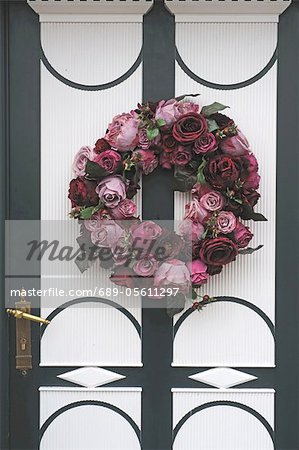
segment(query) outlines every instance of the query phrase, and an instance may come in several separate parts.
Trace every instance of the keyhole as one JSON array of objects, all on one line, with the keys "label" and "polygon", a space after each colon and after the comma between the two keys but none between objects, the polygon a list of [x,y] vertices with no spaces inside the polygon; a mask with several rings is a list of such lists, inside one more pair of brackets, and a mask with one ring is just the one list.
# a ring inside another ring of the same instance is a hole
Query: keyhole
[{"label": "keyhole", "polygon": [[21,338],[20,340],[21,350],[24,351],[26,350],[26,344],[27,340],[25,338]]}]

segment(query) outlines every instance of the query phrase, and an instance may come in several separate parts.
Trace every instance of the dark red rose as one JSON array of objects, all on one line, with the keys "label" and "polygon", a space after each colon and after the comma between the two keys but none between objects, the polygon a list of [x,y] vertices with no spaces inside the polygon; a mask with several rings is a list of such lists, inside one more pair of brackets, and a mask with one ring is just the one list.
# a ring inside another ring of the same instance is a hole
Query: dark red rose
[{"label": "dark red rose", "polygon": [[162,139],[161,145],[164,151],[169,153],[176,149],[176,148],[178,144],[171,133],[164,133],[166,134],[162,134]]},{"label": "dark red rose", "polygon": [[182,166],[186,166],[191,160],[192,156],[191,149],[182,145],[179,145],[171,154],[171,162],[175,165]]},{"label": "dark red rose", "polygon": [[111,149],[111,147],[109,143],[103,138],[100,139],[99,138],[95,144],[95,149],[94,147],[95,152],[99,153],[103,151]]},{"label": "dark red rose", "polygon": [[236,245],[233,241],[226,237],[217,237],[219,238],[206,239],[203,243],[199,253],[200,258],[205,264],[213,266],[221,266],[229,263],[235,260],[238,253],[238,249]]},{"label": "dark red rose", "polygon": [[218,155],[210,159],[204,170],[204,174],[206,179],[211,185],[217,189],[225,189],[228,187],[232,187],[234,184],[240,177],[242,169],[242,161],[237,157],[232,157],[225,155]]},{"label": "dark red rose", "polygon": [[260,197],[260,195],[257,191],[253,190],[252,191],[246,194],[246,199],[250,206],[253,207],[256,205]]},{"label": "dark red rose", "polygon": [[155,252],[157,249],[157,257],[159,257],[159,260],[172,259],[177,257],[180,253],[184,246],[188,246],[184,242],[181,236],[177,234],[172,230],[164,229],[162,233],[159,237],[155,244],[154,250],[152,252],[155,256]]},{"label": "dark red rose", "polygon": [[208,264],[207,273],[212,276],[221,273],[223,266],[209,265]]},{"label": "dark red rose", "polygon": [[76,179],[74,179],[70,182],[69,193],[68,197],[71,201],[72,207],[81,206],[90,206],[97,205],[99,201],[98,195],[96,194],[95,189],[97,185],[97,182],[85,179],[84,177],[79,177]]},{"label": "dark red rose", "polygon": [[216,151],[218,147],[218,144],[216,139],[213,133],[209,132],[202,136],[195,142],[193,147],[194,153],[198,154],[202,154],[209,153]]},{"label": "dark red rose", "polygon": [[118,167],[119,162],[121,161],[121,158],[120,154],[113,150],[107,150],[103,151],[99,154],[95,156],[94,161],[109,173],[111,174],[115,173]]},{"label": "dark red rose", "polygon": [[132,179],[131,179],[128,185],[127,184],[126,193],[127,198],[132,199],[137,193],[140,188],[140,185]]},{"label": "dark red rose", "polygon": [[208,125],[206,120],[203,115],[195,113],[187,113],[180,117],[174,125],[172,130],[173,136],[177,141],[183,144],[188,144],[193,142],[198,139],[208,131]]},{"label": "dark red rose", "polygon": [[234,122],[232,119],[225,115],[220,113],[216,113],[209,116],[209,119],[214,120],[215,120],[220,129],[221,130],[234,124]]},{"label": "dark red rose", "polygon": [[129,288],[133,288],[135,284],[136,279],[136,275],[131,269],[124,266],[120,266],[115,268],[113,274],[110,276],[110,280],[117,285],[124,286]]}]

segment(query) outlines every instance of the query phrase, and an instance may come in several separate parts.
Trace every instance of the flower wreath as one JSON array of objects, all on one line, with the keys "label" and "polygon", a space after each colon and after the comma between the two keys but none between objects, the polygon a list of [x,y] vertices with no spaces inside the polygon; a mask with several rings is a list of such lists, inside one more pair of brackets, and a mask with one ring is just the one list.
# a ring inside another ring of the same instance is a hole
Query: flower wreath
[{"label": "flower wreath", "polygon": [[[249,254],[262,247],[247,248],[254,234],[240,220],[266,220],[262,214],[255,213],[253,209],[261,196],[257,191],[260,180],[257,161],[250,149],[248,141],[233,120],[220,112],[228,107],[216,102],[203,108],[183,96],[175,99],[139,104],[135,110],[115,116],[109,125],[104,137],[97,140],[94,147],[83,146],[76,155],[72,167],[75,178],[70,182],[69,195],[72,204],[71,217],[78,218],[81,224],[81,235],[78,240],[84,257],[89,248],[89,258],[78,257],[76,262],[82,272],[86,270],[95,258],[90,258],[90,252],[97,255],[105,248],[108,259],[101,258],[101,265],[112,270],[111,278],[114,283],[131,288],[135,286],[147,286],[150,279],[156,291],[163,289],[164,295],[170,295],[168,288],[175,288],[183,299],[192,287],[197,288],[206,283],[209,277],[220,273],[223,266],[235,260],[238,254]],[[185,216],[180,226],[178,234],[151,221],[141,221],[137,216],[137,207],[133,199],[137,193],[141,174],[148,175],[159,166],[167,170],[174,168],[174,190],[192,193],[192,199],[185,207]],[[208,295],[201,296],[192,289],[193,307],[199,309],[212,299]],[[149,242],[164,248],[163,256],[158,258]],[[142,244],[141,252],[134,251],[132,242],[137,239],[148,244]],[[189,257],[185,246],[189,236],[191,243]]]}]

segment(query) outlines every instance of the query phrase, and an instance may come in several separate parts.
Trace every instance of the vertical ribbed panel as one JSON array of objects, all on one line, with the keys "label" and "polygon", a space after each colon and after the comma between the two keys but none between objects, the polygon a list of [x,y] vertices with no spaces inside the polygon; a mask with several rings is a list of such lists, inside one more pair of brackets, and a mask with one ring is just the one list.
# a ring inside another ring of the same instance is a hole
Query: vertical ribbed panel
[{"label": "vertical ribbed panel", "polygon": [[[176,437],[173,448],[175,450],[197,450],[200,448],[202,450],[273,450],[273,443],[267,430],[258,419],[246,411],[230,406],[215,406],[203,410],[191,416],[185,423],[179,431]],[[174,390],[173,395],[173,425],[175,426],[182,417],[193,409],[203,404],[215,401],[231,401],[240,403],[248,406],[256,411],[264,417],[273,428],[274,420],[274,391],[268,390],[230,390],[226,392],[213,390],[181,390]]]},{"label": "vertical ribbed panel", "polygon": [[[229,84],[238,83],[252,77],[261,71],[267,64],[271,58],[275,50],[277,42],[277,24],[273,23],[180,23],[176,25],[176,44],[181,57],[190,70],[200,77],[210,82],[222,84]],[[198,92],[202,93],[201,88]]]},{"label": "vertical ribbed panel", "polygon": [[44,52],[51,65],[63,76],[69,80],[82,84],[97,85],[113,81],[121,76],[133,65],[139,54],[142,44],[142,23],[43,23],[41,27],[41,40]]},{"label": "vertical ribbed panel", "polygon": [[[100,448],[107,450],[114,450],[118,449],[127,450],[140,450],[140,444],[136,432],[128,421],[122,414],[122,408],[128,410],[135,415],[140,423],[140,392],[126,392],[122,391],[108,392],[89,391],[81,392],[62,390],[57,390],[51,391],[48,387],[45,391],[41,391],[41,417],[47,416],[51,412],[55,412],[60,405],[68,405],[77,401],[94,400],[110,402],[120,408],[120,413],[109,408],[98,405],[83,405],[75,407],[71,407],[55,418],[46,429],[41,440],[40,446],[40,450],[96,450]],[[118,432],[111,432],[115,430]]]},{"label": "vertical ribbed panel", "polygon": [[[141,67],[123,83],[107,90],[91,92],[73,89],[56,80],[41,64],[41,220],[71,221],[67,218],[71,203],[67,197],[73,157],[82,145],[93,145],[98,138],[103,136],[107,127],[113,116],[124,111],[130,111],[142,97],[142,71]],[[55,317],[43,338],[41,349],[41,364],[46,365],[79,365],[90,364],[113,365],[141,365],[141,345],[139,337],[131,322],[117,310],[99,307],[95,308],[93,303],[90,309],[74,307]],[[112,49],[108,46],[108,36],[104,39],[101,53],[92,41],[88,48],[86,26],[79,27],[81,34],[78,38],[85,37],[77,48],[74,44],[65,40],[60,46],[57,45],[55,32],[65,34],[65,38],[70,40],[78,24],[74,28],[71,23],[64,30],[63,25],[43,25],[43,35],[51,56],[61,63],[68,72],[61,72],[66,78],[77,77],[78,82],[93,82],[100,83],[104,80],[111,81],[117,76],[122,75],[126,64],[132,65],[136,59],[141,43],[141,24],[112,24],[115,40],[114,49],[119,41],[124,42],[119,57],[111,60]],[[98,262],[82,276],[74,263],[61,262],[58,266],[42,260],[42,289],[59,286],[66,291],[66,296],[55,298],[44,296],[42,300],[43,314],[47,314],[61,304],[77,297],[99,295],[68,295],[69,289],[92,290],[96,288],[111,288],[116,287],[109,280],[110,271],[100,269]],[[140,301],[138,297],[131,298],[125,295],[110,296],[106,290],[104,297],[109,298],[123,305],[140,321]],[[76,239],[79,234],[79,224],[75,221],[66,226],[62,225],[57,238],[77,249]],[[80,57],[83,42],[89,64],[80,73],[82,62]],[[94,24],[91,28],[90,40],[98,27],[105,31],[108,24]],[[88,79],[79,79],[86,71],[90,72]],[[141,195],[137,197],[136,201],[140,212],[141,204]],[[48,235],[48,223],[42,225]],[[69,347],[61,346],[61,342],[68,342]],[[102,74],[99,80],[99,66]],[[116,328],[118,333],[112,333]],[[78,54],[74,56],[76,49]]]},{"label": "vertical ribbed panel", "polygon": [[141,422],[141,389],[135,388],[97,388],[91,389],[81,388],[40,387],[40,427],[57,410],[65,406],[75,402],[87,400],[95,400],[104,402],[116,406],[130,416],[140,428]]},{"label": "vertical ribbed panel", "polygon": [[[177,95],[186,92],[200,92],[202,105],[218,101],[231,107],[227,112],[236,122],[249,140],[251,147],[259,162],[259,172],[261,176],[261,183],[260,188],[261,198],[256,208],[256,212],[262,212],[267,218],[269,222],[247,222],[255,236],[249,245],[254,247],[260,244],[264,244],[264,248],[252,255],[239,256],[236,261],[226,266],[221,274],[211,278],[204,290],[211,295],[235,296],[249,301],[259,306],[273,321],[275,306],[275,237],[276,177],[276,64],[265,76],[255,83],[247,87],[231,91],[221,91],[208,88],[199,85],[184,74],[177,65],[176,75]],[[175,220],[182,217],[184,205],[183,194],[175,193]],[[219,63],[221,67],[221,58]]]},{"label": "vertical ribbed panel", "polygon": [[95,303],[86,303],[82,305],[75,305],[67,308],[58,314],[47,328],[41,340],[41,352],[40,365],[47,366],[136,366],[141,366],[141,341],[137,331],[133,324],[120,310]]}]

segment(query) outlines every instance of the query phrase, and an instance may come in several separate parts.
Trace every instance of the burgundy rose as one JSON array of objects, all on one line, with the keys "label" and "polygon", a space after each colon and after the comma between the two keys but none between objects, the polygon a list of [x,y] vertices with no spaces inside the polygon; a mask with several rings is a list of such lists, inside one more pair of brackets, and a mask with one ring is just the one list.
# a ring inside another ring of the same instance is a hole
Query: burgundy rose
[{"label": "burgundy rose", "polygon": [[225,155],[218,155],[210,159],[204,170],[204,174],[207,181],[213,186],[218,189],[225,189],[232,186],[240,177],[241,172],[242,168],[242,163],[239,158],[235,158]]},{"label": "burgundy rose", "polygon": [[129,268],[122,266],[115,268],[113,273],[110,277],[110,280],[117,285],[124,286],[129,288],[133,288],[135,283],[134,282],[136,278],[136,274]]},{"label": "burgundy rose", "polygon": [[208,132],[197,140],[195,142],[193,148],[194,153],[198,154],[202,154],[209,153],[216,151],[218,147],[218,144],[216,138],[213,133]]},{"label": "burgundy rose", "polygon": [[108,150],[111,148],[108,142],[103,138],[100,139],[99,138],[95,144],[95,148],[94,149],[96,153],[99,153],[103,151]]},{"label": "burgundy rose", "polygon": [[153,250],[153,253],[156,254],[157,258],[161,256],[160,260],[161,259],[171,259],[177,257],[181,251],[184,245],[184,242],[181,237],[172,230],[164,229],[155,244],[155,250]]},{"label": "burgundy rose", "polygon": [[238,130],[236,135],[235,136],[227,137],[220,141],[219,145],[223,152],[232,156],[237,156],[246,155],[249,151],[250,146],[249,145],[248,141],[241,131],[242,130]]},{"label": "burgundy rose", "polygon": [[81,206],[93,206],[98,204],[99,200],[98,196],[96,192],[96,187],[97,183],[95,181],[87,180],[81,176],[76,179],[74,179],[70,182],[69,193],[68,197],[71,201],[72,207]]},{"label": "burgundy rose", "polygon": [[249,228],[244,225],[240,222],[239,221],[234,231],[234,239],[239,249],[240,248],[246,248],[253,237],[253,234],[251,233]]},{"label": "burgundy rose", "polygon": [[207,268],[207,273],[212,276],[215,275],[220,274],[223,268],[223,266],[212,265],[208,265]]},{"label": "burgundy rose", "polygon": [[145,128],[140,128],[138,132],[138,137],[139,147],[143,150],[148,150],[150,146],[150,141],[147,136],[147,132]]},{"label": "burgundy rose", "polygon": [[131,200],[129,199],[123,199],[117,206],[113,208],[109,211],[110,214],[113,219],[121,220],[131,218],[136,214],[137,208],[136,204]]},{"label": "burgundy rose", "polygon": [[116,172],[118,165],[118,164],[121,159],[121,158],[120,154],[113,150],[107,150],[103,151],[99,154],[95,156],[94,161],[109,173],[112,174]]},{"label": "burgundy rose", "polygon": [[187,113],[179,118],[173,127],[173,135],[175,139],[179,142],[183,144],[188,144],[193,142],[198,139],[208,131],[208,127],[207,122],[203,115],[195,113]]},{"label": "burgundy rose", "polygon": [[172,163],[171,153],[164,151],[160,154],[160,164],[162,168],[167,169],[171,169],[173,164]]},{"label": "burgundy rose", "polygon": [[224,128],[233,126],[234,125],[234,121],[232,119],[225,115],[220,113],[215,113],[211,115],[210,114],[209,119],[214,120],[215,120],[220,130],[224,129]]},{"label": "burgundy rose", "polygon": [[172,152],[176,148],[178,144],[171,133],[166,133],[162,134],[162,140],[161,145],[164,151],[167,152]]},{"label": "burgundy rose", "polygon": [[245,180],[243,185],[243,189],[246,191],[253,189],[255,190],[259,188],[260,178],[259,174],[256,172],[251,172]]},{"label": "burgundy rose", "polygon": [[205,240],[203,243],[199,253],[200,258],[205,264],[215,266],[219,266],[227,264],[235,260],[238,253],[238,250],[236,245],[233,241],[226,237],[217,237],[219,238],[209,239]]},{"label": "burgundy rose", "polygon": [[182,145],[179,145],[171,154],[171,160],[174,165],[182,166],[186,166],[190,161],[192,157],[191,151],[189,148]]},{"label": "burgundy rose", "polygon": [[132,199],[137,193],[140,188],[140,185],[133,179],[132,178],[129,182],[129,183],[126,188],[126,195],[128,199]]},{"label": "burgundy rose", "polygon": [[[260,197],[260,195],[257,191],[253,190],[246,194],[246,197],[244,195],[244,203],[248,204],[252,207],[254,207],[257,203]],[[246,202],[245,203],[245,198],[246,198]]]}]

